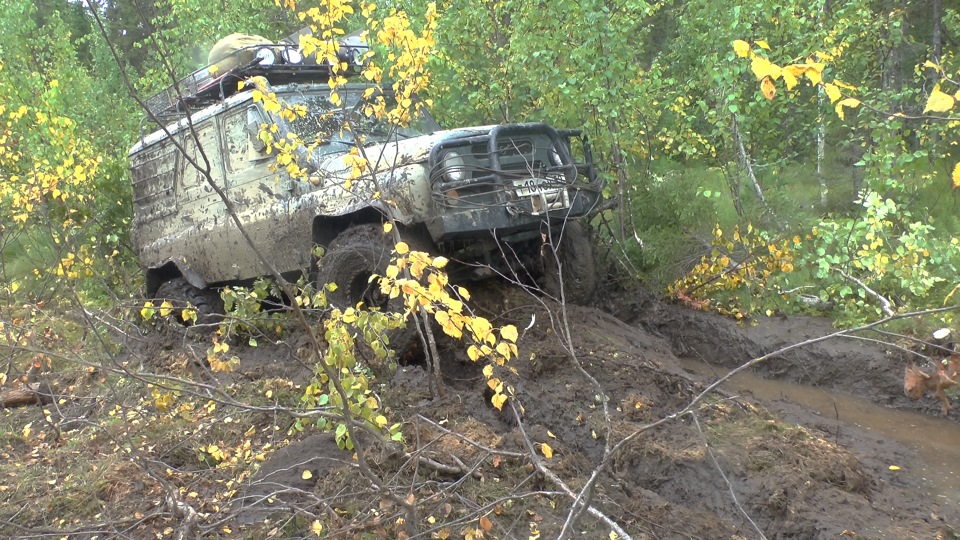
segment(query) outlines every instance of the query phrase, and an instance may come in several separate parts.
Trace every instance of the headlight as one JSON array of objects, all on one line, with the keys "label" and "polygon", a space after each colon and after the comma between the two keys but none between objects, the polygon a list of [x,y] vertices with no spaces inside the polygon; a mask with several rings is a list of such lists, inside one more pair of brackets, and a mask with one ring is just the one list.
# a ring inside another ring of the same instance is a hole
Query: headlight
[{"label": "headlight", "polygon": [[271,65],[275,64],[277,59],[275,53],[272,49],[268,48],[262,48],[256,51],[256,58],[259,60],[258,65]]},{"label": "headlight", "polygon": [[462,156],[458,152],[450,151],[445,153],[442,162],[442,169],[447,180],[451,182],[455,182],[466,179],[465,162]]},{"label": "headlight", "polygon": [[563,162],[558,151],[556,147],[551,147],[549,151],[551,165],[558,166],[563,165]]},{"label": "headlight", "polygon": [[286,64],[298,64],[302,63],[303,59],[302,55],[297,49],[293,48],[287,48],[281,51],[281,56]]}]

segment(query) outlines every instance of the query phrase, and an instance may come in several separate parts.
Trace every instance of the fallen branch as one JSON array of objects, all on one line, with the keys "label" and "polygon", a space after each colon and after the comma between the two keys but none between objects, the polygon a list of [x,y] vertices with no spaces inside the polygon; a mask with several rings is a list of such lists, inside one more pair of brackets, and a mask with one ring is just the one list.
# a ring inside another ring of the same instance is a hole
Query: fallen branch
[{"label": "fallen branch", "polygon": [[864,290],[869,295],[881,303],[881,308],[884,314],[888,317],[893,317],[895,314],[892,303],[887,299],[869,287],[859,279],[848,274],[842,270],[834,267],[834,270],[846,279],[853,282]]},{"label": "fallen branch", "polygon": [[33,383],[21,387],[7,390],[0,393],[0,408],[13,408],[31,405],[45,405],[53,402],[53,395],[51,387],[45,383]]}]

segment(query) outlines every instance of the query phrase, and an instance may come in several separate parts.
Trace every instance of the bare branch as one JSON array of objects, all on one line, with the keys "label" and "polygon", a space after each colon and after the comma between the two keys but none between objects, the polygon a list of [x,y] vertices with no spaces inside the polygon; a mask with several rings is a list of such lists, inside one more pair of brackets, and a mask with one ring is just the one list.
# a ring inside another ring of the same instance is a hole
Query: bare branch
[{"label": "bare branch", "polygon": [[891,317],[895,315],[892,303],[887,299],[866,285],[864,282],[857,278],[848,274],[839,268],[834,268],[832,269],[848,280],[851,281],[860,287],[869,295],[881,303],[881,308],[883,312],[887,317]]}]

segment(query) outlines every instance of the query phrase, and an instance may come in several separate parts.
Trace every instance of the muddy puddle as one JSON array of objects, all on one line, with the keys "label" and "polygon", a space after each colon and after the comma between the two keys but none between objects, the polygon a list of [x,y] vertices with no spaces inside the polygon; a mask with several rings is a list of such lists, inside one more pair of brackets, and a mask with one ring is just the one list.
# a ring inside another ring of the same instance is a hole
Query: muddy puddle
[{"label": "muddy puddle", "polygon": [[[894,440],[916,451],[918,457],[911,463],[890,463],[901,468],[898,472],[922,481],[909,483],[927,486],[927,495],[945,505],[960,505],[960,425],[948,419],[882,407],[863,399],[818,388],[770,379],[765,379],[750,373],[740,373],[724,385],[727,391],[746,394],[765,401],[786,401],[795,403],[824,417],[825,424],[840,422],[857,427],[877,437],[878,442]],[[684,369],[712,381],[727,372],[700,362],[686,359],[682,361]]]}]

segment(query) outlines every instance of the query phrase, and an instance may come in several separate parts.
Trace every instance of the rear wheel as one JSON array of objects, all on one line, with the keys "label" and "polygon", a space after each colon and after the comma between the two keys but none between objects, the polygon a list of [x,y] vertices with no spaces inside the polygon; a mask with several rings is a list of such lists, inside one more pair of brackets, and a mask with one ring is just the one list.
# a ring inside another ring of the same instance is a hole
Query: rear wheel
[{"label": "rear wheel", "polygon": [[591,242],[583,225],[578,222],[569,221],[551,230],[549,242],[545,243],[541,252],[543,271],[543,276],[540,284],[544,292],[558,299],[564,298],[566,302],[581,305],[587,305],[593,297],[599,280]]},{"label": "rear wheel", "polygon": [[216,324],[222,319],[224,309],[223,302],[218,292],[210,289],[201,289],[189,284],[182,276],[167,281],[160,285],[155,296],[159,302],[168,301],[175,307],[177,320],[182,323],[187,324],[180,315],[182,310],[191,306],[196,312],[196,324]]}]

